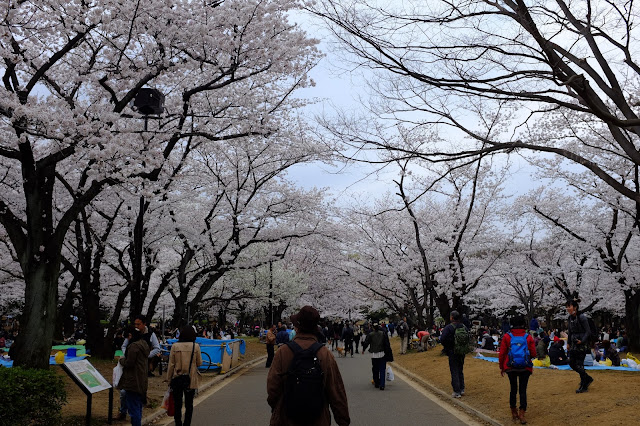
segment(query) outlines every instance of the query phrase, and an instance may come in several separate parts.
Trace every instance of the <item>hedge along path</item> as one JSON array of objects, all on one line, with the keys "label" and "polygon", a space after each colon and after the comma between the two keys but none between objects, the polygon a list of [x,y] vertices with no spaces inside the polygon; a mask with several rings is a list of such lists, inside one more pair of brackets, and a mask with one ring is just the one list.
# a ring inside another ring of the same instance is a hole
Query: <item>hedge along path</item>
[{"label": "hedge along path", "polygon": [[[544,369],[535,369],[528,386],[528,399],[527,420],[531,425],[556,424],[582,425],[588,422],[597,422],[601,424],[637,424],[640,401],[640,377],[637,372],[602,370],[593,370],[588,372],[595,380],[587,393],[575,394],[579,381],[578,373],[571,371]],[[460,401],[502,424],[512,424],[509,406],[509,382],[507,377],[502,377],[497,364],[474,359],[472,355],[468,355],[464,367],[466,392]],[[423,353],[411,351],[404,355],[399,355],[400,343],[399,338],[393,337],[391,341],[395,357],[395,363],[444,392],[451,393],[450,376],[447,356],[440,356],[442,345]]]}]

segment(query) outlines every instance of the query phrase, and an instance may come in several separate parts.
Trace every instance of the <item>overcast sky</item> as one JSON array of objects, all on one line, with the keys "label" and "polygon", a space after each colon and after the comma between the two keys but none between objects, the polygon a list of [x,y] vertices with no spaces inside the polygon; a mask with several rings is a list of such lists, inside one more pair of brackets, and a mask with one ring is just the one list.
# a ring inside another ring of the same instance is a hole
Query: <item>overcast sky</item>
[{"label": "overcast sky", "polygon": [[[311,116],[325,112],[330,113],[335,107],[352,111],[361,108],[360,98],[368,98],[360,69],[354,73],[346,70],[339,56],[331,51],[331,36],[316,19],[302,15],[295,15],[293,19],[306,29],[309,35],[321,40],[320,48],[326,56],[310,73],[316,83],[315,87],[302,89],[299,93],[300,97],[317,98],[321,101],[307,108],[305,113]],[[318,163],[296,166],[290,169],[289,177],[305,188],[329,188],[332,194],[338,198],[347,200],[354,196],[361,196],[372,199],[388,191],[396,191],[390,180],[397,177],[396,170],[389,168],[381,173],[376,173],[376,167],[361,164],[339,165],[335,167],[325,164]],[[508,183],[507,193],[523,194],[541,184],[530,177],[534,169],[525,160],[512,156],[511,160],[514,164],[514,174]]]}]

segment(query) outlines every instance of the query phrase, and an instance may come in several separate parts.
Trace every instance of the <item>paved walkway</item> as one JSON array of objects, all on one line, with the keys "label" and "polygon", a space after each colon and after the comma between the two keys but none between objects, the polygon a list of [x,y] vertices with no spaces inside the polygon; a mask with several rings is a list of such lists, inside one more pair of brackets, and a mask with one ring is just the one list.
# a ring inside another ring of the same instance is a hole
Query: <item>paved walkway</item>
[{"label": "paved walkway", "polygon": [[[352,425],[364,426],[387,425],[412,425],[410,424],[453,426],[469,424],[475,424],[471,418],[448,407],[443,407],[437,398],[432,396],[411,382],[403,380],[403,375],[396,373],[396,381],[388,382],[384,391],[374,388],[371,382],[371,360],[365,355],[355,355],[354,358],[338,358],[337,361],[346,387]],[[267,370],[262,363],[243,374],[234,375],[196,400],[192,425],[245,426],[269,425],[270,409],[266,401],[266,384]],[[168,425],[174,422],[168,421],[158,423]]]}]

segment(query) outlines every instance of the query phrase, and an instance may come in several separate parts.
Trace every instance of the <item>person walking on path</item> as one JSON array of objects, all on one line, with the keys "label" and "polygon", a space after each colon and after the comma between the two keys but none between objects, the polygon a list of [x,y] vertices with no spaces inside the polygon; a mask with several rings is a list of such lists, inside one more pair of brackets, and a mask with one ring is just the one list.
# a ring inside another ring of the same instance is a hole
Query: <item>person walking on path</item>
[{"label": "person walking on path", "polygon": [[362,354],[368,349],[371,355],[372,367],[372,375],[374,386],[381,390],[385,390],[386,368],[385,345],[385,338],[388,342],[388,337],[384,331],[383,332],[378,323],[373,323],[373,330],[366,337],[363,343]]},{"label": "person walking on path", "polygon": [[[459,398],[465,394],[464,372],[463,372],[465,356],[468,351],[468,346],[469,336],[467,328],[461,323],[462,317],[460,313],[454,310],[450,315],[450,323],[443,329],[440,340],[444,347],[444,351],[447,355],[449,359],[449,364],[451,376],[451,382],[453,390],[452,397]],[[463,341],[466,335],[466,349],[463,345]]]},{"label": "person walking on path", "polygon": [[354,335],[355,353],[359,353],[359,346],[361,341],[362,335],[361,327],[357,325],[354,325],[353,330],[354,328]]},{"label": "person walking on path", "polygon": [[589,343],[590,333],[590,329],[588,321],[585,315],[578,312],[579,304],[578,300],[569,300],[565,305],[569,315],[568,322],[568,341],[569,363],[570,367],[580,375],[580,384],[575,393],[580,393],[587,392],[589,387],[594,379],[586,373],[584,366],[585,357],[590,350]]},{"label": "person walking on path", "polygon": [[[319,344],[316,333],[320,316],[317,310],[310,306],[304,306],[298,313],[291,318],[296,328],[296,335],[293,341],[281,347],[276,354],[267,378],[267,401],[272,410],[270,425],[274,426],[287,425],[324,426],[331,424],[330,408],[335,421],[339,426],[345,426],[350,424],[350,419],[346,393],[341,374],[335,360],[328,347]],[[323,380],[321,394],[314,398],[298,398],[287,393],[287,379],[290,366],[294,358],[294,352],[292,348],[297,346],[303,350],[317,348],[315,355],[321,367]],[[292,417],[301,412],[305,415],[311,415],[311,409],[319,400],[323,400],[320,412],[314,417],[305,419],[304,421],[296,420]],[[296,400],[304,399],[304,403]],[[290,401],[296,401],[296,406]]]},{"label": "person walking on path", "polygon": [[[499,352],[499,363],[502,377],[507,372],[510,384],[510,397],[509,401],[513,420],[519,420],[521,424],[526,424],[525,414],[527,409],[527,388],[529,379],[533,371],[533,365],[531,360],[536,357],[536,350],[534,340],[532,336],[526,332],[526,319],[521,316],[516,316],[511,319],[511,330],[503,336]],[[516,398],[519,391],[520,397],[519,413],[516,404]]]},{"label": "person walking on path", "polygon": [[[202,365],[202,359],[200,346],[195,343],[196,339],[196,334],[192,327],[186,326],[181,331],[179,341],[172,345],[168,365],[166,380],[171,383],[174,378],[184,375],[188,375],[189,379],[188,383],[179,384],[174,382],[172,386],[175,407],[174,416],[175,426],[190,426],[193,412],[193,402],[196,390],[200,387],[200,374],[197,368]],[[182,420],[182,406],[184,398],[185,411],[184,422]]]},{"label": "person walking on path", "polygon": [[353,345],[354,335],[354,331],[350,324],[347,322],[344,327],[342,333],[342,339],[345,345],[345,357],[348,352],[353,358],[354,352]]},{"label": "person walking on path", "polygon": [[146,396],[148,385],[148,356],[150,352],[149,346],[143,338],[143,334],[137,328],[131,328],[128,334],[128,345],[125,352],[124,357],[120,358],[119,362],[123,367],[123,372],[118,384],[118,388],[125,391],[126,406],[128,410],[131,420],[132,426],[141,426],[142,410],[143,406],[146,402]]},{"label": "person walking on path", "polygon": [[401,349],[400,354],[406,354],[409,338],[409,328],[406,316],[404,316],[399,322],[397,326],[397,332],[401,340]]},{"label": "person walking on path", "polygon": [[272,324],[266,335],[266,340],[267,358],[265,367],[269,369],[271,365],[274,358],[274,353],[276,341],[276,325]]}]

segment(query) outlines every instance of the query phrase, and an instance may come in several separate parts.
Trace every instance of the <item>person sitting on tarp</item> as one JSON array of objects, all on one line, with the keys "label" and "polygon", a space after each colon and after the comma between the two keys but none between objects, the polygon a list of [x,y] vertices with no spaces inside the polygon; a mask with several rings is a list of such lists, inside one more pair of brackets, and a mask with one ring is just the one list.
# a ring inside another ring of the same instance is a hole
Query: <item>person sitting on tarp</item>
[{"label": "person sitting on tarp", "polygon": [[542,338],[537,342],[536,346],[537,358],[541,360],[546,358],[548,355],[547,345],[545,342],[544,338]]},{"label": "person sitting on tarp", "polygon": [[561,365],[568,365],[568,358],[564,349],[564,341],[560,339],[556,336],[554,337],[554,341],[549,349],[549,354],[550,360],[552,365],[560,366]]},{"label": "person sitting on tarp", "polygon": [[628,343],[627,334],[625,330],[621,330],[620,337],[618,337],[617,342],[618,351],[621,352],[626,352],[627,350]]},{"label": "person sitting on tarp", "polygon": [[604,340],[602,343],[602,347],[604,351],[603,357],[611,360],[613,366],[620,366],[621,360],[620,362],[620,357],[618,352],[614,345],[608,340]]},{"label": "person sitting on tarp", "polygon": [[488,330],[484,330],[482,337],[481,345],[481,349],[493,351],[495,351],[494,342],[494,338],[490,335]]}]

